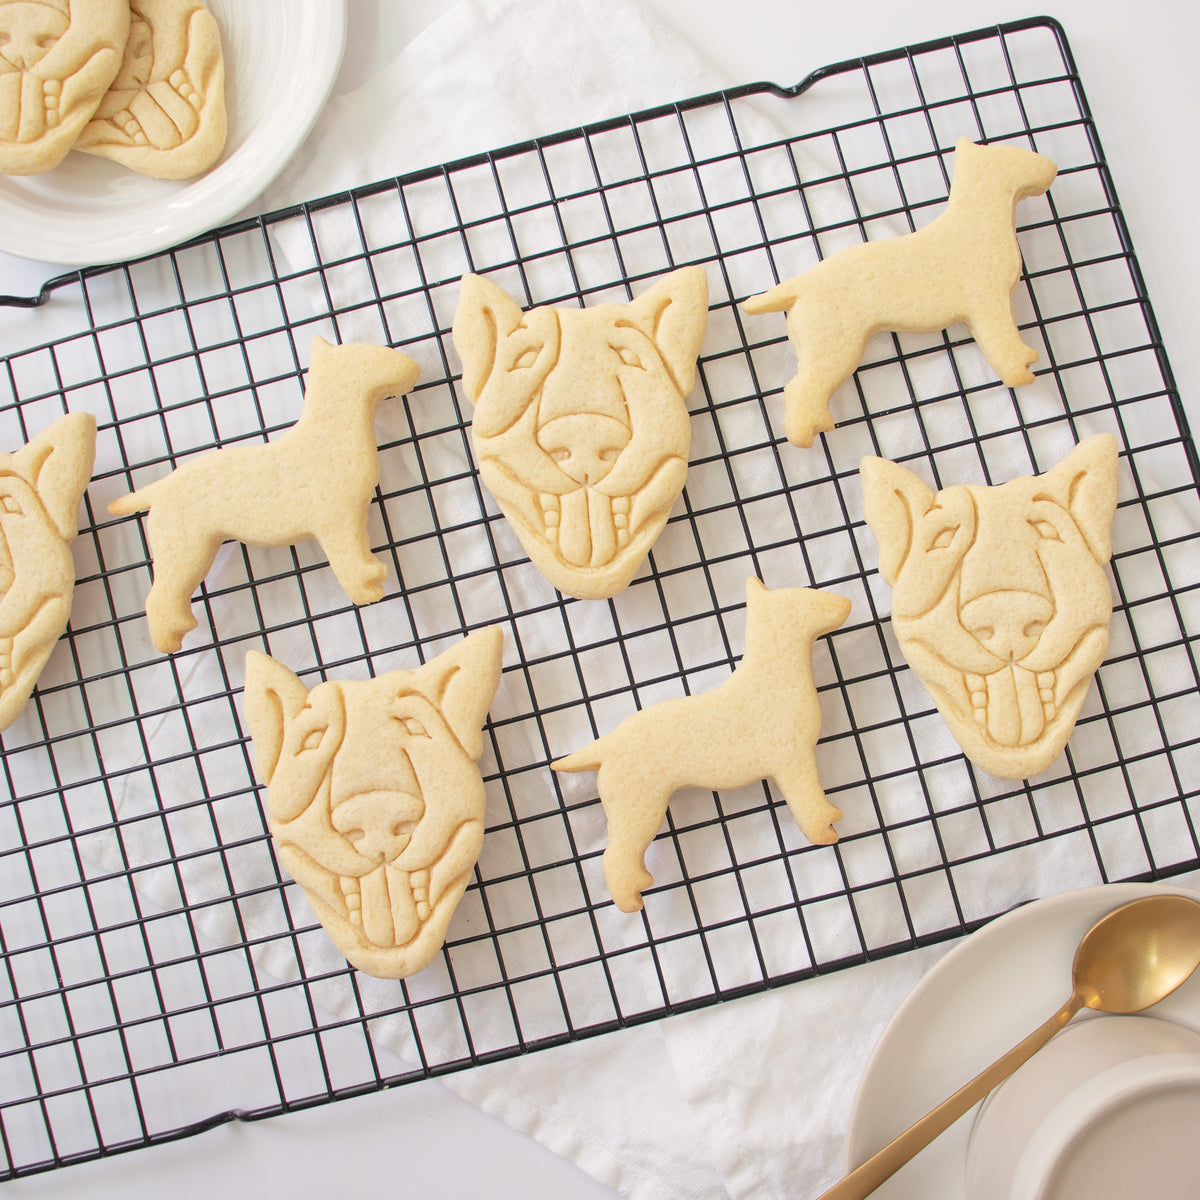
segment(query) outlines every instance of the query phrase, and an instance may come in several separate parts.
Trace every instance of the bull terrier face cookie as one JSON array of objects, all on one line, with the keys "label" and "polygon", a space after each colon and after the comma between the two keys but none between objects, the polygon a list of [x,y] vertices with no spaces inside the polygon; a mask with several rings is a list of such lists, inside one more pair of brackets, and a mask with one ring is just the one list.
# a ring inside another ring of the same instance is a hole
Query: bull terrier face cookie
[{"label": "bull terrier face cookie", "polygon": [[907,469],[880,458],[865,458],[861,466],[866,518],[879,546],[880,574],[892,587],[892,621],[902,649],[969,759],[998,778],[1025,779],[1047,769],[1065,746],[1094,673],[1106,654],[1112,598],[1104,567],[1111,555],[1110,532],[1117,499],[1117,441],[1107,433],[1087,439],[1050,471],[997,486],[955,485],[935,493]]},{"label": "bull terrier face cookie", "polygon": [[163,179],[185,179],[203,173],[218,160],[227,138],[223,59],[218,24],[200,0],[130,0],[131,24],[120,72],[76,143],[77,149],[116,161],[140,174]]},{"label": "bull terrier face cookie", "polygon": [[0,0],[0,172],[16,175],[36,174],[51,169],[66,155],[93,114],[120,67],[130,25],[129,0]]},{"label": "bull terrier face cookie", "polygon": [[280,862],[302,888],[330,937],[353,966],[378,978],[402,979],[426,967],[441,948],[449,922],[478,858],[484,831],[485,794],[477,762],[482,748],[481,727],[501,677],[502,632],[496,626],[481,629],[417,670],[395,670],[370,681],[324,682],[309,691],[291,671],[264,654],[247,655],[244,712],[253,741],[255,770],[267,787],[268,822]]},{"label": "bull terrier face cookie", "polygon": [[452,335],[464,366],[463,387],[474,406],[473,441],[483,481],[516,531],[532,561],[558,590],[579,598],[608,598],[627,586],[661,530],[686,478],[691,426],[685,400],[693,386],[696,360],[707,324],[707,277],[702,267],[675,270],[631,304],[607,303],[588,309],[538,307],[525,312],[500,288],[479,276],[465,275]]},{"label": "bull terrier face cookie", "polygon": [[43,667],[68,621],[74,584],[74,566],[69,544],[77,533],[77,508],[91,475],[94,456],[96,422],[90,414],[71,414],[60,419],[15,454],[0,454],[0,702],[0,730],[8,727],[24,706]]}]

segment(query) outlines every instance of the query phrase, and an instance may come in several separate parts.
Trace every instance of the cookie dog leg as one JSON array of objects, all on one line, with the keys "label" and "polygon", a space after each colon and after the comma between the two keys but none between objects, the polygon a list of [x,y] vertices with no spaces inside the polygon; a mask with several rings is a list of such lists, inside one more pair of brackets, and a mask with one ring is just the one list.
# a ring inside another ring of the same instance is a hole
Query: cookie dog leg
[{"label": "cookie dog leg", "polygon": [[319,533],[317,538],[339,583],[353,602],[357,604],[374,603],[384,596],[383,581],[387,573],[387,564],[372,554],[365,520]]},{"label": "cookie dog leg", "polygon": [[643,779],[635,788],[629,781],[623,785],[605,778],[606,770],[602,766],[597,779],[599,793],[606,816],[608,828],[608,844],[602,858],[606,882],[617,907],[625,912],[635,912],[643,908],[642,891],[654,882],[645,865],[644,855],[665,817],[672,790],[647,787]]},{"label": "cookie dog leg", "polygon": [[1029,367],[1039,356],[1038,351],[1024,343],[1014,318],[1009,297],[1002,294],[983,303],[977,303],[969,321],[969,330],[989,363],[1006,386],[1013,387],[1033,382],[1034,376]]},{"label": "cookie dog leg", "polygon": [[795,313],[789,315],[789,336],[797,355],[799,373],[785,386],[785,433],[791,444],[810,448],[817,433],[832,430],[835,423],[828,404],[837,388],[852,375],[865,350],[865,340],[859,331],[831,326],[825,321],[818,321],[810,316],[803,323]]},{"label": "cookie dog leg", "polygon": [[178,528],[155,517],[161,510],[152,508],[146,528],[154,562],[152,586],[147,597],[146,610],[152,643],[162,652],[172,653],[180,649],[183,636],[198,625],[191,606],[191,597],[209,570],[223,539],[219,536],[200,536],[194,531]]},{"label": "cookie dog leg", "polygon": [[828,845],[838,841],[838,835],[833,826],[844,814],[828,800],[819,781],[815,761],[796,764],[789,769],[778,772],[774,778],[799,827],[809,841],[815,845]]}]

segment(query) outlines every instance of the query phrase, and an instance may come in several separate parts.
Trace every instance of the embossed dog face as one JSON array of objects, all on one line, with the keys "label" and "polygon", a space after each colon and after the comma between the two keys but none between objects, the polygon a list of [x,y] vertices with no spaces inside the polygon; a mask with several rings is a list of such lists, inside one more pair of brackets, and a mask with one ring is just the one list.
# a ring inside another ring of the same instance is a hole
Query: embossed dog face
[{"label": "embossed dog face", "polygon": [[479,276],[465,275],[452,335],[464,366],[463,387],[474,405],[473,439],[482,478],[517,533],[527,553],[551,583],[568,595],[592,599],[614,595],[629,583],[661,529],[685,481],[691,428],[685,401],[693,386],[696,359],[707,325],[707,277],[700,266],[676,270],[630,304],[608,303],[589,309],[538,307],[525,312],[500,288]]},{"label": "embossed dog face", "polygon": [[435,956],[479,854],[484,830],[484,789],[477,763],[481,750],[481,727],[499,682],[502,646],[499,626],[479,630],[417,670],[396,670],[369,681],[323,682],[309,691],[291,671],[264,654],[247,655],[244,712],[254,743],[255,770],[267,787],[268,821],[281,863],[303,888],[319,919],[341,952],[356,968],[379,978],[404,978],[424,968]]},{"label": "embossed dog face", "polygon": [[1087,439],[1050,471],[992,487],[959,484],[935,493],[911,472],[882,458],[863,459],[862,470],[866,518],[879,546],[881,575],[892,587],[892,621],[903,651],[968,757],[981,768],[1001,778],[1024,779],[1046,769],[1064,748],[1094,673],[1106,654],[1112,599],[1104,568],[1111,554],[1110,533],[1117,498],[1116,441],[1108,434]]},{"label": "embossed dog face", "polygon": [[78,505],[92,473],[96,422],[89,414],[72,414],[61,418],[16,453],[0,455],[0,730],[8,727],[24,706],[43,667],[68,620],[74,584],[74,566],[69,543],[76,535]]}]

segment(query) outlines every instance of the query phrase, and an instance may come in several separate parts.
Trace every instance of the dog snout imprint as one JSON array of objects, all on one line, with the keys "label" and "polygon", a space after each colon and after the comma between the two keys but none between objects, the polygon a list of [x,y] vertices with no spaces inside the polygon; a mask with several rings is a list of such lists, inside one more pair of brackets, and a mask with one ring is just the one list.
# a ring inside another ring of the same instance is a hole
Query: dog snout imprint
[{"label": "dog snout imprint", "polygon": [[485,790],[477,763],[482,751],[481,727],[501,678],[502,632],[496,625],[477,631],[418,669],[393,671],[368,681],[326,681],[309,690],[287,667],[256,651],[247,656],[244,715],[253,740],[255,771],[267,788],[268,822],[281,864],[301,886],[332,941],[354,967],[379,978],[404,978],[424,968],[437,954],[480,851],[484,830]]},{"label": "dog snout imprint", "polygon": [[1117,499],[1117,443],[1110,434],[1087,438],[1048,472],[995,486],[953,485],[936,493],[908,469],[881,458],[865,458],[861,466],[866,518],[879,546],[880,575],[892,588],[892,623],[903,651],[965,753],[980,768],[1001,778],[1024,779],[1043,771],[1058,757],[1071,733],[1093,675],[1107,652],[1112,596],[1104,568],[1111,555],[1111,528]]},{"label": "dog snout imprint", "polygon": [[815,749],[822,720],[812,670],[812,650],[815,639],[842,626],[851,602],[840,595],[811,589],[768,590],[757,578],[748,581],[745,652],[731,677],[707,694],[666,700],[632,715],[610,733],[578,751],[552,763],[552,770],[566,772],[598,771],[597,786],[607,820],[608,842],[603,858],[605,878],[617,907],[628,913],[643,908],[642,891],[654,882],[645,865],[645,853],[663,821],[672,795],[682,787],[734,788],[773,778],[805,836],[814,844],[830,844],[838,840],[834,824],[843,814],[825,796],[818,777]]},{"label": "dog snout imprint", "polygon": [[1015,231],[1015,206],[1019,200],[1046,193],[1058,170],[1051,160],[1019,146],[977,145],[964,137],[956,143],[953,181],[946,209],[923,229],[890,239],[847,247],[811,269],[743,302],[746,313],[785,312],[788,335],[798,360],[798,373],[785,387],[785,434],[795,446],[810,447],[816,434],[835,427],[828,404],[834,392],[858,367],[870,337],[882,331],[935,332],[962,321],[1005,386],[1014,387],[1034,381],[1030,367],[1039,353],[1023,341],[1013,313],[1012,295],[1021,274],[1021,255]]},{"label": "dog snout imprint", "polygon": [[96,421],[90,414],[76,413],[61,417],[14,454],[0,454],[0,731],[8,727],[22,710],[69,617],[76,573],[70,546],[77,532],[77,509],[90,478],[94,459]]},{"label": "dog snout imprint", "polygon": [[524,312],[502,289],[480,276],[465,275],[452,335],[464,366],[463,389],[475,406],[472,435],[482,480],[512,525],[531,560],[558,590],[578,598],[608,598],[624,588],[641,565],[684,485],[690,445],[690,420],[685,401],[694,384],[696,359],[707,325],[707,276],[700,266],[674,271],[630,303],[604,303],[589,309],[537,307]]},{"label": "dog snout imprint", "polygon": [[387,565],[371,553],[368,531],[369,508],[380,475],[374,420],[381,400],[407,392],[417,380],[418,365],[401,352],[382,346],[358,343],[334,346],[314,336],[302,414],[296,423],[269,444],[230,447],[205,453],[150,484],[109,504],[110,514],[125,515],[148,509],[147,534],[153,561],[153,579],[146,606],[151,639],[159,651],[177,652],[185,634],[196,626],[190,598],[208,572],[223,541],[236,540],[251,545],[279,547],[314,538],[320,544],[340,585],[356,605],[381,600]]}]

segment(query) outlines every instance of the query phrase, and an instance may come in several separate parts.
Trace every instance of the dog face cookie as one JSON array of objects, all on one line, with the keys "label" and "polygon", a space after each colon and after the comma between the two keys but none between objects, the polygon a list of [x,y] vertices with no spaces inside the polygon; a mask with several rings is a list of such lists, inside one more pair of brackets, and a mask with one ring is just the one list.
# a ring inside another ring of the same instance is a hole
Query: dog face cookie
[{"label": "dog face cookie", "polygon": [[556,772],[598,771],[597,786],[608,823],[608,843],[602,859],[606,881],[617,907],[629,913],[643,908],[642,891],[653,883],[643,856],[661,825],[673,792],[690,785],[713,789],[741,787],[768,778],[776,781],[800,828],[813,844],[828,844],[838,840],[833,824],[843,814],[826,799],[818,777],[814,751],[822,721],[811,666],[813,640],[841,626],[851,606],[843,596],[810,589],[769,590],[755,578],[748,579],[745,653],[731,677],[708,694],[666,700],[634,714],[609,733],[588,746],[550,764]]},{"label": "dog face cookie", "polygon": [[131,27],[119,73],[74,147],[115,161],[143,175],[166,179],[184,179],[203,173],[218,160],[226,140],[226,114],[224,94],[224,68],[219,30],[215,19],[200,0],[131,0]]},{"label": "dog face cookie", "polygon": [[8,727],[23,708],[50,653],[65,628],[69,616],[75,576],[70,544],[77,532],[77,510],[93,468],[96,422],[90,414],[71,414],[61,418],[16,453],[0,455],[0,635],[0,730]]},{"label": "dog face cookie", "polygon": [[707,277],[702,267],[676,270],[630,304],[608,303],[589,309],[538,307],[525,312],[497,286],[476,275],[465,275],[452,335],[464,366],[463,387],[475,407],[472,432],[482,479],[515,530],[532,561],[559,591],[581,598],[607,598],[627,586],[661,530],[686,478],[691,425],[685,399],[693,387],[696,360],[707,324]]},{"label": "dog face cookie", "polygon": [[905,236],[847,247],[812,269],[742,303],[746,313],[786,312],[788,334],[798,359],[798,373],[785,387],[785,430],[788,440],[797,446],[810,447],[817,432],[834,428],[828,404],[833,393],[859,366],[869,337],[880,331],[932,332],[963,321],[1006,387],[1033,382],[1029,367],[1039,354],[1023,342],[1014,319],[1011,297],[1021,273],[1021,257],[1015,231],[1015,204],[1022,199],[1046,192],[1056,175],[1055,163],[1029,150],[1011,146],[978,146],[963,137],[956,145],[953,183],[946,209],[926,227]]},{"label": "dog face cookie", "polygon": [[357,605],[381,599],[387,565],[371,553],[367,527],[370,503],[380,474],[373,418],[382,399],[407,392],[417,380],[418,366],[403,353],[386,347],[357,343],[334,346],[314,337],[302,415],[294,425],[269,444],[235,446],[203,454],[143,488],[110,503],[108,512],[120,516],[148,509],[147,534],[154,565],[154,578],[146,606],[153,645],[166,653],[180,649],[183,635],[196,625],[189,598],[208,572],[221,544],[228,539],[261,546],[283,546],[310,539],[318,541],[343,589]]},{"label": "dog face cookie", "polygon": [[120,67],[130,23],[129,0],[0,0],[0,172],[16,175],[36,174],[51,169],[65,156],[94,112]]},{"label": "dog face cookie", "polygon": [[419,669],[393,671],[369,681],[324,682],[309,691],[293,673],[267,655],[247,655],[244,712],[253,741],[255,770],[267,787],[268,822],[280,862],[302,888],[330,937],[353,966],[377,978],[404,978],[426,967],[441,948],[451,916],[471,876],[483,839],[485,796],[477,761],[482,751],[481,727],[501,677],[502,632],[494,626],[476,632]]},{"label": "dog face cookie", "polygon": [[1104,567],[1111,554],[1110,533],[1117,497],[1117,441],[1108,434],[1088,438],[1049,472],[996,486],[954,485],[936,493],[908,470],[884,459],[865,458],[861,465],[866,518],[879,546],[881,577],[892,586],[892,621],[902,649],[967,756],[982,769],[1000,778],[1025,779],[1045,770],[1064,748],[1094,673],[1106,654],[1112,598]]}]

